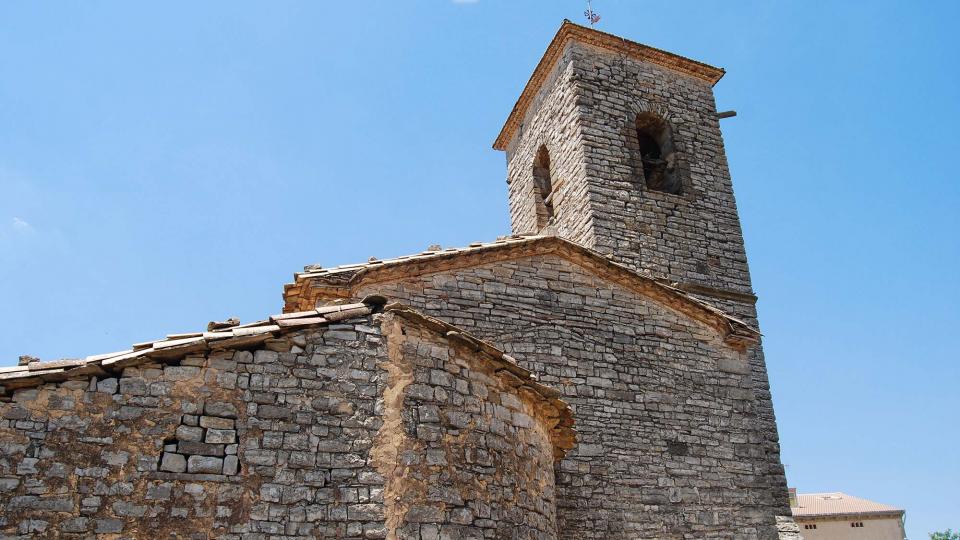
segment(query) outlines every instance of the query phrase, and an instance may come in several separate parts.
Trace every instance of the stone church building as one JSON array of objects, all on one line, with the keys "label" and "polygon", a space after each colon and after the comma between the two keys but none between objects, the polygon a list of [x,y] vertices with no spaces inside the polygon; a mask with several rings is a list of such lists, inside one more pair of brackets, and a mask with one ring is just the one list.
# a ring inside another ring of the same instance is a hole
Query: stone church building
[{"label": "stone church building", "polygon": [[506,155],[512,234],[493,241],[332,268],[308,266],[283,288],[284,312],[254,323],[214,322],[205,330],[139,343],[123,352],[46,362],[23,356],[19,366],[0,370],[0,538],[449,539],[795,539],[747,261],[712,90],[724,70],[564,21],[493,144]]}]

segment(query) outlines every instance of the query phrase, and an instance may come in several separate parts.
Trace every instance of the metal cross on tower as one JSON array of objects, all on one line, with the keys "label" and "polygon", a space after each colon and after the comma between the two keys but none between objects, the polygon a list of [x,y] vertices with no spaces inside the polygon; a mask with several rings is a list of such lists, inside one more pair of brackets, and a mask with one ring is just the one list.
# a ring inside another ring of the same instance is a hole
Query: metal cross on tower
[{"label": "metal cross on tower", "polygon": [[593,11],[592,6],[592,0],[587,0],[588,7],[584,14],[591,26],[595,25],[601,19],[600,15]]}]

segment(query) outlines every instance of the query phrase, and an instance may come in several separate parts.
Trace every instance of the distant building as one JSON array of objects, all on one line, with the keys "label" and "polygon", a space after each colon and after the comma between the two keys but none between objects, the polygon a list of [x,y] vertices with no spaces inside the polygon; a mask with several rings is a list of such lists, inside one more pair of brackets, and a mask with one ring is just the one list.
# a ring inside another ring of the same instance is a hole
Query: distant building
[{"label": "distant building", "polygon": [[791,490],[791,508],[793,516],[805,540],[852,540],[856,539],[875,540],[905,540],[905,534],[903,522],[904,510],[888,505],[875,502],[838,492],[832,493],[796,494]]}]

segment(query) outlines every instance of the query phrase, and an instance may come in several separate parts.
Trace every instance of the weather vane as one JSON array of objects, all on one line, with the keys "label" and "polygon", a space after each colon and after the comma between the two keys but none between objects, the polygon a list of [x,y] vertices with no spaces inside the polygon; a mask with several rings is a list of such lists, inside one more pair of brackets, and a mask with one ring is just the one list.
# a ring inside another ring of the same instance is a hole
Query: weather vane
[{"label": "weather vane", "polygon": [[584,11],[584,15],[592,26],[599,22],[601,18],[592,8],[592,0],[587,0],[588,8]]}]

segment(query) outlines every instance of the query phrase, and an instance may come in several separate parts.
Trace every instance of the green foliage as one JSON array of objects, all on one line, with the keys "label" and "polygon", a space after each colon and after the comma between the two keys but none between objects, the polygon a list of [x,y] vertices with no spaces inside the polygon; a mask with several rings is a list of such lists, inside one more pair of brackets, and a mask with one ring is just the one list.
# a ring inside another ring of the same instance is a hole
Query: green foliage
[{"label": "green foliage", "polygon": [[950,528],[945,531],[941,532],[934,532],[929,534],[930,540],[960,540],[960,532],[953,532]]}]

